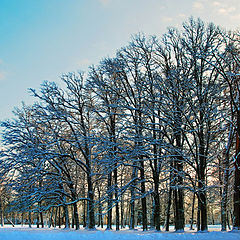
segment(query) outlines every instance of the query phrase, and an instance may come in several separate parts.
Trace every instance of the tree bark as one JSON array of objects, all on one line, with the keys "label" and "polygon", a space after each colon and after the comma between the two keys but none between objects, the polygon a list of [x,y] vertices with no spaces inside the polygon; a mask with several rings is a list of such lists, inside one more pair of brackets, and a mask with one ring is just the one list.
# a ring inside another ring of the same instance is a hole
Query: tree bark
[{"label": "tree bark", "polygon": [[207,221],[207,202],[206,195],[205,184],[203,183],[204,179],[200,180],[199,180],[198,186],[199,190],[199,199],[198,204],[199,202],[200,218],[200,230],[202,231],[206,231],[208,230]]},{"label": "tree bark", "polygon": [[68,206],[66,205],[63,206],[64,210],[65,222],[65,228],[68,229],[69,227],[69,215]]},{"label": "tree bark", "polygon": [[57,216],[58,210],[57,206],[55,210],[54,222],[54,226],[56,229],[57,225]]},{"label": "tree bark", "polygon": [[[234,230],[240,230],[240,144],[239,131],[238,132],[237,130],[236,141],[236,151],[234,165],[235,169],[234,174],[234,191],[233,200],[234,204],[233,217],[234,218],[233,227]],[[237,124],[238,128],[240,131],[240,113],[239,111],[237,118]]]},{"label": "tree bark", "polygon": [[[199,154],[198,159],[199,157],[198,178],[198,185],[199,195],[200,213],[201,211],[200,222],[201,223],[200,230],[202,231],[206,231],[208,230],[207,219],[207,207],[206,188],[206,163],[205,148],[204,133],[203,124],[204,114],[200,109],[200,121],[199,140]],[[201,98],[200,105],[201,107],[203,104]]]},{"label": "tree bark", "polygon": [[142,210],[142,217],[143,231],[146,231],[147,229],[147,211],[146,198],[145,193],[146,195],[145,184],[145,176],[144,167],[144,163],[143,159],[141,159],[140,164],[140,171],[141,187],[141,192],[142,196],[143,196],[141,200]]},{"label": "tree bark", "polygon": [[118,196],[118,192],[117,177],[118,177],[117,174],[117,164],[115,164],[114,175],[115,192],[115,202],[116,218],[116,229],[117,231],[120,230],[120,222],[119,209]]},{"label": "tree bark", "polygon": [[103,222],[102,209],[101,196],[101,192],[99,188],[98,189],[98,203],[99,201],[98,208],[98,228],[100,225],[102,229],[103,227]]},{"label": "tree bark", "polygon": [[89,210],[88,217],[89,217],[88,222],[88,228],[91,229],[95,228],[95,224],[94,207],[94,196],[92,183],[91,172],[88,172],[87,174],[88,190],[88,212]]},{"label": "tree bark", "polygon": [[86,202],[84,199],[83,204],[83,227],[85,228],[87,226],[86,219]]},{"label": "tree bark", "polygon": [[182,152],[181,131],[181,121],[182,123],[181,115],[178,110],[176,118],[176,125],[178,126],[175,130],[175,134],[176,146],[177,150],[176,152],[176,156],[173,164],[174,168],[173,172],[174,176],[173,175],[174,181],[174,187],[173,192],[175,208],[175,230],[178,231],[184,231],[185,222],[184,211],[184,202],[183,181],[183,176],[182,178],[183,170],[183,159]]},{"label": "tree bark", "polygon": [[1,203],[0,210],[1,224],[2,227],[4,227],[4,210],[2,198],[0,196],[0,205]]},{"label": "tree bark", "polygon": [[54,209],[52,206],[50,217],[49,220],[48,228],[49,226],[49,228],[53,225],[54,228],[53,218],[52,220]]},{"label": "tree bark", "polygon": [[39,222],[39,212],[37,212],[37,220],[36,218],[37,222],[36,223],[38,229],[40,227]]},{"label": "tree bark", "polygon": [[72,216],[71,221],[72,219],[71,226],[73,229],[75,225],[74,209],[72,205],[72,210],[71,208],[72,212]]},{"label": "tree bark", "polygon": [[59,205],[58,210],[58,227],[61,228],[61,208]]},{"label": "tree bark", "polygon": [[228,191],[229,173],[229,154],[227,153],[225,154],[224,167],[223,165],[224,171],[224,178],[223,187],[221,203],[221,231],[226,231],[227,229],[227,209]]},{"label": "tree bark", "polygon": [[172,187],[173,179],[173,161],[171,161],[170,164],[170,174],[169,185],[168,200],[167,204],[166,219],[166,231],[169,231],[170,219],[170,214],[172,199],[172,191],[173,191],[172,189],[173,185]]},{"label": "tree bark", "polygon": [[193,230],[194,216],[195,202],[195,193],[193,193],[192,208],[191,217],[191,221],[190,230]]},{"label": "tree bark", "polygon": [[[120,204],[121,208],[120,206],[121,211],[120,209],[121,213],[121,229],[125,228],[125,224],[124,217],[126,218],[128,216],[124,216],[124,200],[122,196],[121,203],[120,202],[121,206]],[[127,213],[127,211],[125,212]],[[125,214],[127,215],[129,214]],[[122,188],[122,185],[121,186]]]},{"label": "tree bark", "polygon": [[107,214],[107,230],[111,230],[112,228],[112,175],[111,171],[108,175],[107,183],[108,185],[108,192],[107,209],[108,213]]},{"label": "tree bark", "polygon": [[41,211],[40,214],[41,227],[44,228],[44,226],[43,213]]},{"label": "tree bark", "polygon": [[32,226],[31,223],[31,211],[29,209],[28,214],[28,220],[29,228],[33,227]]},{"label": "tree bark", "polygon": [[172,198],[172,188],[170,185],[169,189],[168,200],[167,206],[166,219],[166,231],[169,231],[170,219],[170,213]]},{"label": "tree bark", "polygon": [[199,193],[198,195],[198,201],[197,216],[197,231],[200,231],[201,227],[201,221],[200,218],[201,220],[201,215],[200,204]]},{"label": "tree bark", "polygon": [[132,231],[135,227],[135,188],[134,190],[135,184],[135,179],[134,181],[133,179],[137,178],[136,177],[137,170],[136,167],[133,167],[132,171],[132,181],[133,180],[132,184],[130,192],[131,192],[130,210],[130,227],[129,227]]},{"label": "tree bark", "polygon": [[23,226],[24,222],[24,213],[22,211],[21,216],[21,226]]},{"label": "tree bark", "polygon": [[75,229],[78,230],[80,228],[79,217],[77,203],[75,203],[77,202],[73,203],[73,207],[74,217]]}]

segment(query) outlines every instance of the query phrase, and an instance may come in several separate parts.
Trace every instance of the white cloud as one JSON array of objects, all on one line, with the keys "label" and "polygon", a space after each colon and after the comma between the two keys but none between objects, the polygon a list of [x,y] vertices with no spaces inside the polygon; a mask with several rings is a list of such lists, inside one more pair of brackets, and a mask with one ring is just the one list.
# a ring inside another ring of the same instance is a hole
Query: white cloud
[{"label": "white cloud", "polygon": [[236,21],[240,21],[240,14],[236,14],[238,15],[234,15],[230,16],[230,19]]},{"label": "white cloud", "polygon": [[6,76],[6,73],[2,71],[0,71],[0,81],[4,80]]},{"label": "white cloud", "polygon": [[172,22],[173,20],[173,18],[169,17],[163,17],[160,19],[164,22]]},{"label": "white cloud", "polygon": [[218,7],[216,6],[221,6],[221,3],[217,1],[214,1],[212,4],[212,5]]},{"label": "white cloud", "polygon": [[102,5],[106,7],[107,6],[111,3],[111,0],[99,0],[99,1],[101,4]]},{"label": "white cloud", "polygon": [[217,12],[218,12],[218,14],[226,15],[230,14],[236,10],[236,8],[235,7],[231,7],[225,8],[227,7],[223,8],[224,7],[220,8],[219,8]]},{"label": "white cloud", "polygon": [[85,58],[86,59],[82,59],[76,64],[79,66],[86,65],[84,66],[89,65],[91,64],[91,61],[89,59]]},{"label": "white cloud", "polygon": [[227,16],[228,15],[232,15],[236,10],[238,8],[237,5],[232,2],[231,4],[226,2],[227,1],[220,0],[216,0],[218,1],[213,1],[212,3],[212,7],[215,14]]},{"label": "white cloud", "polygon": [[186,14],[181,13],[177,16],[181,18],[186,18]]},{"label": "white cloud", "polygon": [[198,1],[193,3],[193,8],[197,10],[203,10],[204,8],[204,4],[201,2]]},{"label": "white cloud", "polygon": [[221,14],[226,14],[226,12],[227,12],[225,8],[220,8],[219,10],[218,8],[218,13]]}]

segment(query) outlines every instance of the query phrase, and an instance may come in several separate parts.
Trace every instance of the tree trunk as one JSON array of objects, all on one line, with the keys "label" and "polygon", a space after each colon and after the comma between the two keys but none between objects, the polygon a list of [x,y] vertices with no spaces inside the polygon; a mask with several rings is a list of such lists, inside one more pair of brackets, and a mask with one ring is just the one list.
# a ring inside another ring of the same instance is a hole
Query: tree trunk
[{"label": "tree trunk", "polygon": [[130,192],[131,192],[130,210],[130,227],[129,227],[132,231],[135,227],[135,188],[134,190],[135,184],[135,180],[137,171],[136,167],[133,167],[132,172],[132,180],[133,180]]},{"label": "tree trunk", "polygon": [[170,164],[170,176],[169,185],[168,200],[167,206],[166,217],[166,231],[169,231],[170,219],[170,214],[172,199],[172,189],[173,185],[172,187],[173,177],[173,161],[171,161]]},{"label": "tree trunk", "polygon": [[202,181],[199,181],[199,201],[198,201],[200,213],[200,220],[199,225],[200,223],[200,230],[202,231],[206,231],[208,230],[207,221],[207,205],[206,192],[204,188],[204,184],[202,184]]},{"label": "tree trunk", "polygon": [[54,226],[56,229],[57,225],[57,216],[58,210],[57,206],[55,210],[54,222]]},{"label": "tree trunk", "polygon": [[[121,229],[125,228],[124,219],[124,200],[122,197],[121,202],[121,206],[120,204],[121,208],[120,206],[121,211],[120,209],[121,213]],[[127,217],[126,215],[125,217]]]},{"label": "tree trunk", "polygon": [[227,229],[227,209],[228,191],[229,173],[229,157],[228,154],[225,158],[225,160],[227,163],[224,167],[224,179],[222,195],[221,204],[221,231],[226,231]]},{"label": "tree trunk", "polygon": [[61,208],[59,205],[58,210],[58,225],[60,229],[61,227]]},{"label": "tree trunk", "polygon": [[51,226],[52,224],[54,228],[53,218],[52,220],[54,209],[53,207],[51,210],[51,212],[49,220],[49,226],[48,224],[49,229]]},{"label": "tree trunk", "polygon": [[108,194],[107,207],[107,212],[108,210],[107,217],[107,230],[113,229],[112,228],[112,173],[110,173],[109,172],[107,181],[108,187],[108,191],[107,196]]},{"label": "tree trunk", "polygon": [[68,229],[69,227],[69,215],[68,206],[66,205],[63,206],[64,210],[65,222],[65,228]]},{"label": "tree trunk", "polygon": [[0,196],[0,202],[1,206],[0,207],[0,214],[1,222],[1,226],[4,227],[4,210],[2,198]]},{"label": "tree trunk", "polygon": [[200,223],[199,221],[200,226],[200,230],[202,231],[206,231],[208,230],[207,221],[207,202],[206,195],[205,184],[203,183],[204,179],[198,182],[199,194],[199,201],[198,201],[200,213]]},{"label": "tree trunk", "polygon": [[[183,195],[183,191],[181,187],[177,186],[176,185],[173,191],[175,207],[175,230],[178,231],[184,231],[184,206]],[[181,184],[182,180],[181,181],[180,177],[175,177],[179,179],[177,184]]]},{"label": "tree trunk", "polygon": [[44,228],[44,226],[43,213],[41,211],[40,214],[41,227]]},{"label": "tree trunk", "polygon": [[83,204],[83,227],[85,228],[87,226],[86,219],[86,202],[84,199]]},{"label": "tree trunk", "polygon": [[40,226],[39,223],[39,212],[37,212],[37,218],[36,221],[37,219],[36,225],[37,223],[37,228],[41,227]]},{"label": "tree trunk", "polygon": [[207,205],[206,196],[205,192],[201,193],[200,192],[201,206],[200,204],[201,216],[201,231],[205,231],[208,230],[207,221]]},{"label": "tree trunk", "polygon": [[231,227],[229,217],[229,212],[227,210],[227,221],[228,229],[231,230]]},{"label": "tree trunk", "polygon": [[123,209],[123,224],[124,226],[128,226],[130,230],[130,223],[131,207],[131,201],[130,199],[129,204],[127,201],[125,208],[125,212]]},{"label": "tree trunk", "polygon": [[11,215],[12,217],[12,224],[15,225],[16,223],[15,211],[14,213],[13,211]]},{"label": "tree trunk", "polygon": [[191,221],[190,230],[193,230],[194,216],[195,202],[195,193],[193,193],[192,208],[191,217]]},{"label": "tree trunk", "polygon": [[202,231],[206,231],[208,230],[207,219],[207,206],[206,187],[206,162],[205,143],[204,139],[203,120],[203,114],[204,113],[200,112],[200,122],[199,141],[199,157],[198,180],[199,200],[201,216],[200,217],[201,225],[200,230]]},{"label": "tree trunk", "polygon": [[200,231],[201,227],[201,220],[200,222],[201,216],[200,205],[200,201],[199,196],[198,194],[198,201],[197,216],[197,231]]},{"label": "tree trunk", "polygon": [[153,194],[151,195],[152,205],[151,210],[152,208],[150,219],[150,228],[151,230],[154,229],[155,225],[154,223],[155,209],[155,202]]},{"label": "tree trunk", "polygon": [[103,222],[102,209],[101,196],[101,192],[99,188],[98,189],[98,202],[99,200],[98,208],[98,212],[99,210],[98,215],[98,228],[100,225],[102,229],[103,227]]},{"label": "tree trunk", "polygon": [[172,198],[172,188],[170,185],[169,189],[168,200],[167,206],[166,217],[166,231],[169,231],[170,219],[170,213]]},{"label": "tree trunk", "polygon": [[[233,216],[234,220],[233,225],[233,229],[236,230],[240,230],[240,139],[238,134],[237,132],[236,141],[236,152],[234,164],[235,168],[234,175],[234,190],[233,201],[234,205]],[[238,118],[237,120],[238,124],[239,129],[240,127],[240,113],[238,113]]]},{"label": "tree trunk", "polygon": [[183,201],[183,194],[181,189],[173,189],[174,193],[175,211],[175,230],[178,231],[184,231],[184,218]]},{"label": "tree trunk", "polygon": [[212,225],[215,225],[214,215],[213,210],[211,207],[211,211],[212,221]]},{"label": "tree trunk", "polygon": [[31,211],[29,209],[28,214],[28,220],[29,228],[33,227],[32,226],[31,223]]},{"label": "tree trunk", "polygon": [[94,196],[92,183],[91,172],[88,172],[87,174],[88,190],[88,213],[89,211],[88,216],[88,227],[89,229],[93,229],[95,228],[95,224],[94,207]]},{"label": "tree trunk", "polygon": [[118,183],[117,178],[117,164],[115,164],[114,175],[115,192],[115,202],[116,218],[116,229],[117,231],[120,230],[120,221],[119,210],[118,195],[118,188],[117,181]]},{"label": "tree trunk", "polygon": [[159,187],[159,175],[158,171],[157,160],[156,159],[153,161],[157,161],[153,164],[156,166],[154,168],[156,172],[153,173],[154,188],[153,197],[154,201],[153,199],[154,204],[153,208],[154,217],[153,215],[154,225],[157,231],[160,231],[160,204]]},{"label": "tree trunk", "polygon": [[[222,195],[221,202],[221,231],[226,231],[227,229],[227,223],[228,219],[227,212],[228,191],[229,179],[229,169],[230,165],[229,154],[232,143],[233,136],[233,132],[232,125],[230,125],[229,132],[228,141],[226,147],[224,151],[224,158],[222,166],[223,168],[223,189],[221,191],[221,197]],[[222,175],[220,173],[220,179]]]},{"label": "tree trunk", "polygon": [[71,211],[72,209],[72,219],[71,217],[72,222],[71,223],[71,227],[74,228],[75,224],[75,222],[74,217],[75,219],[74,214],[74,208],[73,205]]},{"label": "tree trunk", "polygon": [[[236,143],[236,151],[234,164],[235,168],[234,177],[234,193],[233,200],[234,204],[233,217],[234,218],[233,227],[234,230],[240,230],[240,112],[238,108],[237,111],[237,124]],[[240,103],[240,95],[239,97],[239,105]]]},{"label": "tree trunk", "polygon": [[182,184],[183,186],[183,176],[182,178],[183,170],[183,162],[182,151],[181,130],[181,124],[180,125],[179,120],[181,122],[181,115],[178,111],[176,114],[177,114],[176,118],[178,121],[176,121],[176,125],[179,127],[175,129],[175,131],[176,147],[178,151],[176,152],[176,156],[173,164],[174,168],[173,175],[174,173],[173,179],[174,177],[174,187],[173,192],[175,208],[175,230],[178,231],[184,231],[185,222],[184,211],[184,194]]},{"label": "tree trunk", "polygon": [[[124,195],[123,197],[122,195],[120,204],[121,218],[121,229],[125,228],[126,223],[125,219],[128,219],[128,204],[126,207],[126,214],[124,217]],[[121,190],[123,186],[123,182],[124,174],[121,168],[120,180],[121,188]]]},{"label": "tree trunk", "polygon": [[21,216],[21,225],[23,228],[24,220],[24,213],[22,211]]},{"label": "tree trunk", "polygon": [[147,211],[146,198],[145,193],[146,195],[145,184],[145,178],[144,165],[144,161],[145,160],[141,159],[140,164],[140,171],[141,187],[141,193],[143,197],[141,198],[142,212],[142,217],[143,231],[146,231],[147,229]]},{"label": "tree trunk", "polygon": [[74,218],[75,228],[77,231],[80,227],[79,220],[78,209],[76,201],[74,204],[73,202],[73,206]]}]

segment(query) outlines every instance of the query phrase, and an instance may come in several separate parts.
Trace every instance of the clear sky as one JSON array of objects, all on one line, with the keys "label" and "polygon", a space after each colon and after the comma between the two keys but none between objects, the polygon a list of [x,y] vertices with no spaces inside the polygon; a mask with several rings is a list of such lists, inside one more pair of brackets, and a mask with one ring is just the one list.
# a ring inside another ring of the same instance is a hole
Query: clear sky
[{"label": "clear sky", "polygon": [[207,22],[211,21],[227,29],[235,29],[240,27],[240,0],[116,0],[0,0],[0,121],[13,116],[12,111],[15,106],[20,106],[21,100],[31,104],[31,97],[29,97],[28,88],[39,88],[40,84],[45,80],[55,81],[59,82],[59,76],[63,73],[80,70],[86,70],[89,65],[96,64],[104,57],[113,55],[115,51],[129,42],[131,35],[140,32],[160,36],[165,32],[168,26],[178,27],[191,16],[198,17]]}]

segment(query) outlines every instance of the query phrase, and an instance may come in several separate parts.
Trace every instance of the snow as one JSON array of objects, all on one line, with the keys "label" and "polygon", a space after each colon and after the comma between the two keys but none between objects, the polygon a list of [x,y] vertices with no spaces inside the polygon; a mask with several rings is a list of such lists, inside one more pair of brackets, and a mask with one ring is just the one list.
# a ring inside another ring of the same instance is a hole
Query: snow
[{"label": "snow", "polygon": [[0,239],[3,240],[79,240],[116,240],[215,240],[213,239],[222,240],[240,240],[240,231],[232,232],[224,232],[218,231],[214,228],[210,228],[210,232],[199,233],[188,231],[182,233],[168,232],[170,233],[162,232],[150,231],[144,232],[140,230],[122,230],[118,232],[114,231],[110,231],[98,230],[90,231],[83,229],[76,231],[77,230],[55,229],[42,229],[22,227],[5,227],[0,229]]}]

